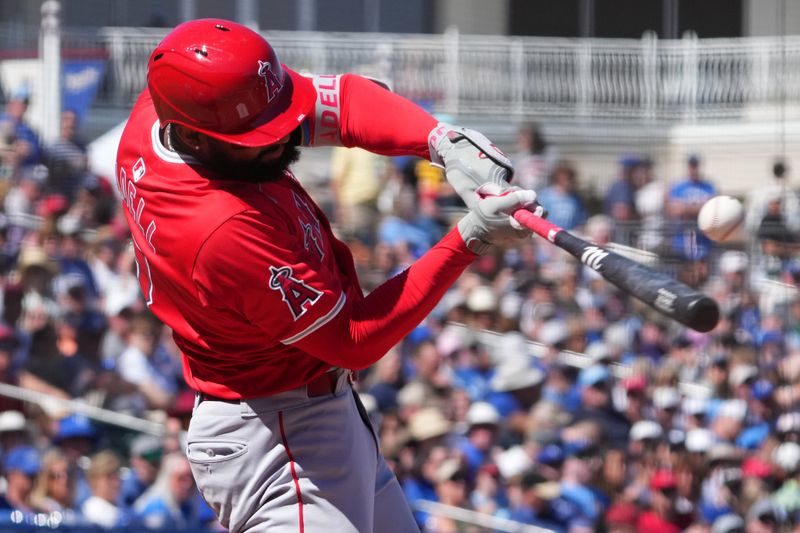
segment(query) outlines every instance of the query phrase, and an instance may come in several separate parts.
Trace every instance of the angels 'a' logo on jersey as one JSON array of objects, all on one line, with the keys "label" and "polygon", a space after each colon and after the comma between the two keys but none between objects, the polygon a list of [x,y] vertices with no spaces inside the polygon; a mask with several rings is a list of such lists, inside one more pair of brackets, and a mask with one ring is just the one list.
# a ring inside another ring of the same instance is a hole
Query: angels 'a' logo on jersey
[{"label": "angels 'a' logo on jersey", "polygon": [[259,66],[258,75],[264,78],[265,85],[267,92],[267,99],[269,103],[274,99],[283,87],[281,80],[278,77],[272,70],[271,62],[258,60]]},{"label": "angels 'a' logo on jersey", "polygon": [[270,270],[271,274],[269,282],[269,287],[273,290],[280,291],[283,300],[288,306],[292,314],[295,321],[305,314],[310,306],[317,302],[323,293],[293,276],[293,272],[292,268],[288,266],[278,267],[270,266]]}]

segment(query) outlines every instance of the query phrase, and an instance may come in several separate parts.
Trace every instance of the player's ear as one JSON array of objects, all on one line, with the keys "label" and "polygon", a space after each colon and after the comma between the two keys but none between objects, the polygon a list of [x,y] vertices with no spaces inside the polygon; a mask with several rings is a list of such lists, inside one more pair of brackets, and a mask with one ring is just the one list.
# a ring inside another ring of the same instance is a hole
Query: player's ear
[{"label": "player's ear", "polygon": [[191,152],[197,152],[204,148],[206,140],[205,136],[192,129],[176,123],[173,127],[173,131],[180,145],[186,148]]}]

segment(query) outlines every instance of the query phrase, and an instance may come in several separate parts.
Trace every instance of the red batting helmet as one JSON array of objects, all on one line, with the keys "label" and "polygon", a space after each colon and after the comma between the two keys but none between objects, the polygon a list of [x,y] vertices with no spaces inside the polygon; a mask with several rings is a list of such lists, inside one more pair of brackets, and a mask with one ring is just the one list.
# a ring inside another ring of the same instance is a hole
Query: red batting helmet
[{"label": "red batting helmet", "polygon": [[148,88],[161,124],[177,123],[229,143],[251,147],[268,145],[278,141],[293,131],[311,111],[317,95],[311,81],[281,64],[269,43],[257,33],[237,23],[218,19],[202,19],[186,22],[176,27],[163,39],[151,54],[148,65]]}]

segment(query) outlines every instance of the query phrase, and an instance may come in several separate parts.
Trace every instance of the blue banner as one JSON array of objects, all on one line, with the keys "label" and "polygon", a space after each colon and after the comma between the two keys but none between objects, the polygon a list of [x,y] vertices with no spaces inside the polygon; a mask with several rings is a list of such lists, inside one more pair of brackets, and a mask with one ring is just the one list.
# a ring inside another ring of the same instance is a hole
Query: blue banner
[{"label": "blue banner", "polygon": [[79,123],[82,123],[97,93],[98,88],[103,78],[105,67],[105,60],[97,59],[86,59],[82,60],[62,60],[62,110],[72,110],[76,113]]}]

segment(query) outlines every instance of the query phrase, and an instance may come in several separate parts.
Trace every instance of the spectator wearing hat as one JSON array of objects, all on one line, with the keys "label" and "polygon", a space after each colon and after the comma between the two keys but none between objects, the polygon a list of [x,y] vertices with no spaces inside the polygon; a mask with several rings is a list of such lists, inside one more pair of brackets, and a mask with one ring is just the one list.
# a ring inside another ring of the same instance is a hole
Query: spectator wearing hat
[{"label": "spectator wearing hat", "polygon": [[611,400],[611,376],[607,368],[602,365],[594,365],[581,370],[578,377],[578,385],[581,391],[581,407],[575,416],[575,421],[591,420],[599,424],[603,429],[607,443],[612,447],[627,448],[628,440],[631,424],[623,415],[614,409]]},{"label": "spectator wearing hat", "polygon": [[779,476],[782,478],[782,482],[777,490],[772,496],[775,503],[781,507],[785,512],[794,514],[800,511],[800,444],[793,442],[783,442],[772,451],[772,461],[777,467]]},{"label": "spectator wearing hat", "polygon": [[748,533],[770,533],[782,531],[784,526],[788,523],[788,517],[786,513],[782,508],[769,498],[765,498],[753,504],[747,511],[745,518],[745,528]]},{"label": "spectator wearing hat", "polygon": [[650,496],[649,508],[640,515],[637,522],[637,533],[679,533],[691,524],[693,519],[691,515],[679,513],[675,505],[677,493],[677,481],[673,471],[666,469],[658,469],[652,476],[649,484]]},{"label": "spectator wearing hat", "polygon": [[678,412],[681,402],[681,398],[680,394],[676,388],[671,386],[662,386],[654,389],[653,392],[652,402],[654,410],[654,416],[665,432],[669,432],[675,425]]},{"label": "spectator wearing hat", "polygon": [[577,506],[581,514],[593,522],[599,519],[609,503],[607,496],[602,492],[597,484],[597,479],[601,470],[601,459],[599,455],[599,447],[596,441],[588,439],[569,440],[565,438],[564,446],[565,456],[560,483],[561,496]]},{"label": "spectator wearing hat", "polygon": [[772,164],[770,177],[760,182],[758,187],[754,187],[749,191],[745,200],[746,211],[745,226],[749,232],[754,233],[758,230],[764,217],[767,213],[769,204],[777,198],[780,203],[780,210],[783,215],[785,227],[795,232],[800,231],[800,199],[797,194],[788,183],[789,168],[785,160],[778,158]]},{"label": "spectator wearing hat", "polygon": [[467,431],[465,437],[459,441],[458,448],[464,458],[468,479],[471,483],[475,479],[478,469],[489,460],[491,452],[495,445],[501,420],[499,412],[490,404],[486,402],[475,402],[470,406],[466,415]]},{"label": "spectator wearing hat", "polygon": [[[454,457],[445,460],[435,472],[435,489],[438,502],[447,505],[460,508],[469,509],[470,505],[467,488],[467,468],[460,458]],[[448,517],[430,515],[424,526],[423,531],[458,531],[457,522]]]},{"label": "spectator wearing hat", "polygon": [[621,388],[624,393],[624,399],[621,401],[622,405],[622,413],[629,422],[633,424],[644,419],[647,402],[646,394],[647,388],[647,377],[643,374],[634,374],[623,379],[620,384]]},{"label": "spectator wearing hat", "polygon": [[534,470],[527,470],[512,483],[510,490],[518,496],[512,498],[512,506],[504,513],[498,513],[502,517],[557,532],[573,531],[579,528],[590,527],[591,523],[586,517],[581,514],[580,510],[573,502],[561,496],[559,484],[551,480]]},{"label": "spectator wearing hat", "polygon": [[746,419],[747,425],[737,437],[736,444],[744,449],[756,449],[766,440],[772,430],[771,423],[776,418],[777,406],[773,398],[774,386],[769,380],[760,379],[752,382],[749,388],[748,414]]},{"label": "spectator wearing hat", "polygon": [[143,434],[136,437],[132,442],[130,449],[130,468],[122,478],[121,499],[124,505],[130,507],[155,481],[159,471],[164,450],[162,441],[157,437],[150,435]]},{"label": "spectator wearing hat", "polygon": [[41,156],[41,147],[38,136],[26,121],[25,116],[29,108],[31,92],[29,87],[21,86],[13,92],[6,104],[5,110],[0,116],[0,127],[9,137],[10,142],[13,146],[14,158],[14,166],[22,167],[38,163]]},{"label": "spectator wearing hat", "polygon": [[74,525],[83,521],[75,501],[75,480],[73,472],[63,452],[57,448],[52,448],[45,453],[42,459],[41,469],[36,479],[31,496],[32,507],[38,512],[47,513],[60,512],[65,524]]},{"label": "spectator wearing hat", "polygon": [[672,249],[681,259],[695,260],[702,259],[708,252],[711,246],[711,241],[698,230],[697,223],[697,216],[702,205],[717,193],[716,189],[712,183],[704,178],[700,169],[701,163],[699,156],[692,155],[687,158],[687,173],[685,177],[674,184],[668,192],[667,201],[667,208],[668,222],[672,225],[675,237],[672,242]]},{"label": "spectator wearing hat", "polygon": [[559,406],[562,410],[572,413],[576,412],[580,406],[580,391],[576,384],[578,369],[571,365],[565,363],[557,356],[554,362],[550,364],[547,370],[545,380],[542,386],[541,395],[542,400],[551,402]]},{"label": "spectator wearing hat", "polygon": [[3,461],[6,481],[6,491],[0,502],[0,508],[13,509],[28,512],[33,510],[31,497],[35,479],[41,469],[41,462],[40,455],[37,449],[31,446],[19,446],[8,452]]},{"label": "spectator wearing hat", "polygon": [[490,462],[481,467],[476,475],[472,490],[469,496],[470,503],[473,509],[486,514],[493,515],[501,508],[507,506],[507,500],[504,488],[501,484],[500,474],[499,469],[496,464]]},{"label": "spectator wearing hat", "polygon": [[711,533],[745,533],[745,523],[743,518],[737,514],[730,513],[721,516],[715,519],[711,528]]},{"label": "spectator wearing hat", "polygon": [[729,399],[719,402],[710,423],[710,428],[715,434],[719,440],[733,443],[743,429],[747,411],[747,404],[744,400],[738,399]]},{"label": "spectator wearing hat", "polygon": [[87,471],[87,477],[91,491],[91,495],[81,506],[82,512],[87,521],[107,529],[129,525],[131,521],[131,513],[118,505],[121,484],[120,479],[120,471],[122,464],[118,456],[110,450],[104,450],[92,456],[90,465]]},{"label": "spectator wearing hat", "polygon": [[[733,511],[737,503],[738,494],[733,490],[736,483],[741,481],[741,466],[742,452],[728,442],[718,442],[711,447],[706,454],[707,473],[702,484],[699,510],[704,519],[709,522],[713,522],[717,517]],[[735,473],[739,471],[738,480]]]},{"label": "spectator wearing hat", "polygon": [[154,484],[135,502],[134,509],[138,521],[151,529],[178,529],[201,528],[212,522],[216,523],[215,516],[205,503],[196,488],[189,463],[184,454],[180,452],[174,452],[164,457],[162,467]]},{"label": "spectator wearing hat", "polygon": [[605,514],[604,519],[607,533],[635,533],[639,515],[641,512],[640,508],[634,503],[623,501],[618,501],[611,505]]},{"label": "spectator wearing hat", "polygon": [[515,355],[501,362],[490,381],[491,391],[484,400],[495,407],[503,419],[508,433],[507,437],[514,443],[521,442],[528,429],[528,414],[533,405],[539,401],[541,394],[541,388],[545,375],[526,355]]},{"label": "spectator wearing hat", "polygon": [[659,445],[664,442],[665,436],[663,427],[657,422],[652,420],[640,420],[632,425],[629,436],[629,445],[628,449],[632,457],[638,458],[653,457],[656,452]]},{"label": "spectator wearing hat", "polygon": [[19,446],[31,444],[31,440],[26,419],[21,412],[14,410],[8,410],[0,413],[0,450],[6,453]]},{"label": "spectator wearing hat", "polygon": [[696,428],[702,428],[706,427],[706,412],[708,405],[708,399],[704,396],[691,396],[689,395],[684,397],[681,403],[682,420],[682,424],[684,431],[688,432]]},{"label": "spectator wearing hat", "polygon": [[67,459],[75,479],[76,489],[75,497],[77,505],[81,505],[89,498],[91,491],[85,472],[79,465],[80,461],[92,453],[96,444],[97,432],[90,420],[85,416],[77,414],[72,414],[60,419],[57,423],[57,429],[51,441],[62,450]]},{"label": "spectator wearing hat", "polygon": [[[758,456],[749,456],[742,462],[741,471],[742,476],[740,505],[739,510],[747,509],[754,503],[759,500],[770,495],[777,497],[773,494],[776,485],[773,465],[768,461]],[[795,494],[795,499],[800,496]]]},{"label": "spectator wearing hat", "polygon": [[624,225],[632,223],[639,218],[635,205],[635,196],[637,189],[637,184],[634,179],[634,173],[637,167],[641,162],[641,158],[634,155],[623,155],[619,160],[619,177],[609,188],[604,199],[604,214],[615,221],[615,233],[613,240],[626,244],[631,244],[628,236],[623,234],[620,230],[629,229]]}]

